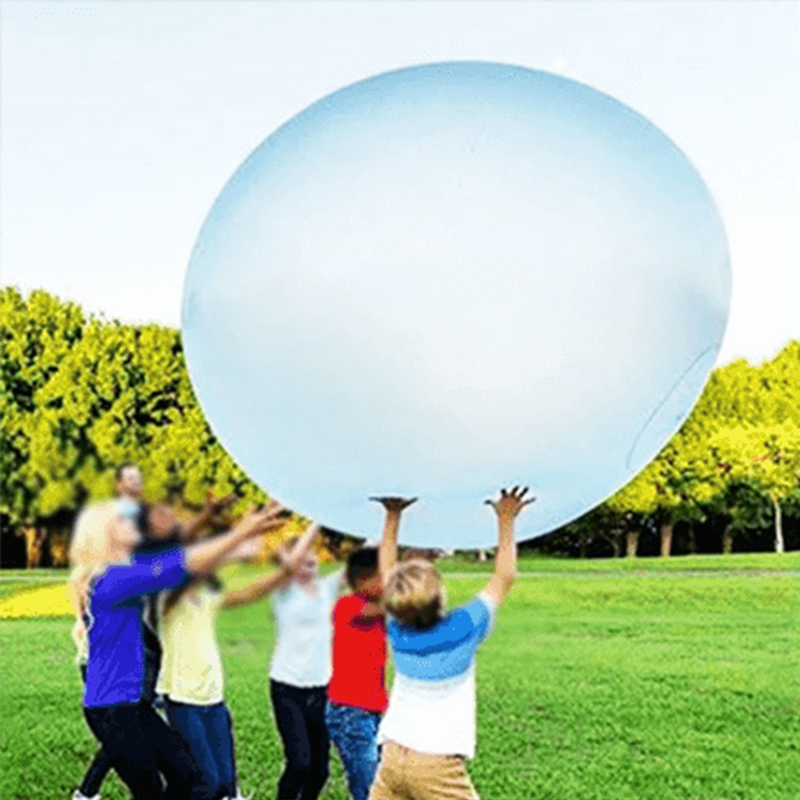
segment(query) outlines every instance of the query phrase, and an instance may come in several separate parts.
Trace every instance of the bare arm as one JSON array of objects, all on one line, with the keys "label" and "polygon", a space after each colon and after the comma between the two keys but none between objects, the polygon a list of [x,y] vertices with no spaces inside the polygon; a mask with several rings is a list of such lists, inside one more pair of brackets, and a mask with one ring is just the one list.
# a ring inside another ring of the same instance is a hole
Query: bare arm
[{"label": "bare arm", "polygon": [[386,513],[383,532],[379,548],[379,569],[382,583],[385,587],[390,574],[397,562],[397,541],[400,517],[404,509],[415,502],[417,498],[409,499],[398,497],[373,497],[369,499],[380,503],[385,507]]},{"label": "bare arm", "polygon": [[222,564],[227,556],[239,545],[250,537],[260,535],[281,523],[279,516],[283,509],[278,503],[272,502],[262,511],[251,511],[244,515],[231,531],[226,534],[186,547],[186,569],[192,574],[204,574],[212,572]]},{"label": "bare arm", "polygon": [[515,487],[510,493],[502,488],[500,500],[494,502],[489,500],[485,501],[494,508],[498,521],[498,546],[495,559],[494,573],[484,591],[497,605],[501,602],[510,589],[516,576],[517,548],[514,533],[514,520],[523,507],[533,502],[536,498],[522,499],[528,490]]},{"label": "bare arm", "polygon": [[279,562],[284,569],[293,572],[296,570],[320,533],[320,526],[316,523],[312,523],[308,527],[298,541],[287,551],[279,551]]},{"label": "bare arm", "polygon": [[226,509],[238,499],[235,494],[231,494],[219,499],[215,499],[209,493],[206,505],[185,531],[183,535],[185,541],[192,541],[203,529],[207,527],[215,515]]},{"label": "bare arm", "polygon": [[261,577],[243,588],[226,592],[223,599],[223,608],[227,608],[254,602],[264,597],[279,588],[290,580],[292,574],[284,569]]},{"label": "bare arm", "polygon": [[380,602],[368,602],[355,618],[356,621],[360,620],[367,621],[383,616],[385,614],[385,610],[383,606]]}]

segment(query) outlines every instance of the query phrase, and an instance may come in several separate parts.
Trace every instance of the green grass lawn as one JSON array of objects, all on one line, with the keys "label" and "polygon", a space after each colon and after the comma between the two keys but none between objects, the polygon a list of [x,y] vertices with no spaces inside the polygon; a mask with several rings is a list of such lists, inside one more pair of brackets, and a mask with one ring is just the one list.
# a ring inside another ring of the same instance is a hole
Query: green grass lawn
[{"label": "green grass lawn", "polygon": [[[529,573],[568,573],[572,575],[603,573],[640,574],[687,572],[740,572],[744,573],[763,572],[800,572],[800,551],[782,554],[768,553],[734,554],[726,556],[714,555],[679,556],[668,558],[655,557],[603,559],[572,559],[536,556],[520,556],[518,560],[518,571],[522,574]],[[437,562],[442,572],[449,573],[474,572],[491,572],[493,566],[490,561],[480,562],[473,557],[458,555],[442,559]]]},{"label": "green grass lawn", "polygon": [[[645,559],[593,562],[542,560],[521,563],[522,576],[499,614],[495,630],[478,656],[478,753],[469,770],[484,800],[511,798],[583,800],[746,798],[750,800],[796,800],[800,795],[800,636],[800,556],[763,556],[701,557],[690,559]],[[0,643],[0,704],[2,747],[0,794],[2,800],[68,798],[97,747],[80,713],[80,683],[69,635],[69,619],[3,620]],[[219,633],[226,673],[226,694],[236,725],[238,762],[244,790],[260,800],[273,797],[283,760],[268,701],[267,664],[275,639],[267,602],[221,614]],[[467,599],[484,585],[485,575],[463,576],[469,570],[457,562],[445,566],[451,606]],[[348,796],[336,757],[325,800],[344,800]],[[115,777],[104,784],[103,799],[128,797]],[[230,583],[244,583],[255,568],[233,568]]]}]

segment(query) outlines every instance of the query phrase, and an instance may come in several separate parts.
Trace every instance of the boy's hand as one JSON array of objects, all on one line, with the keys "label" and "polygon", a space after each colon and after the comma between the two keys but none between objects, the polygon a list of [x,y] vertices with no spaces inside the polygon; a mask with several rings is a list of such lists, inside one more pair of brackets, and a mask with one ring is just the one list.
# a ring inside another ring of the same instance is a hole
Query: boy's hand
[{"label": "boy's hand", "polygon": [[387,512],[399,514],[406,508],[418,500],[418,498],[386,497],[369,497],[370,501],[380,502],[384,507]]},{"label": "boy's hand", "polygon": [[501,489],[501,496],[498,501],[486,500],[485,502],[493,507],[499,519],[514,519],[519,513],[523,507],[535,501],[535,496],[523,501],[524,495],[528,492],[528,487],[521,489],[517,486],[509,492],[505,489]]}]

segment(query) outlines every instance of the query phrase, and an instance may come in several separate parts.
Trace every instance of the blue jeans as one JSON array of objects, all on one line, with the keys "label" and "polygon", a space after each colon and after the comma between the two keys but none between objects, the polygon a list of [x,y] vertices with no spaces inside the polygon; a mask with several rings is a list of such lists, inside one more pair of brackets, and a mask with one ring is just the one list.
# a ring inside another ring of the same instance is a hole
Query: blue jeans
[{"label": "blue jeans", "polygon": [[352,707],[338,705],[328,702],[326,709],[326,721],[330,737],[338,749],[347,775],[350,792],[353,800],[367,800],[370,788],[376,774],[378,763],[377,731],[381,718],[381,714]]},{"label": "blue jeans", "polygon": [[236,793],[236,775],[231,715],[224,702],[209,706],[190,705],[173,701],[165,697],[165,710],[171,727],[177,730],[189,744],[193,754],[198,762],[207,782],[212,789],[214,798],[234,797]]}]

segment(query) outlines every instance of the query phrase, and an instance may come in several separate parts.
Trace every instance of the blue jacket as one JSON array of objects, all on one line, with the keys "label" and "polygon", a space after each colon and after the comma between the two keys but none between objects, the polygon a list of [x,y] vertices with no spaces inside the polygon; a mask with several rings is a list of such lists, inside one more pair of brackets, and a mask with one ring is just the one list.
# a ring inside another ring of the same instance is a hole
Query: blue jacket
[{"label": "blue jacket", "polygon": [[87,665],[84,704],[86,708],[137,702],[143,699],[146,680],[144,630],[143,615],[144,611],[143,596],[178,587],[189,577],[185,564],[185,548],[177,547],[148,558],[124,565],[112,565],[96,578],[90,590],[88,630],[89,658]]}]

